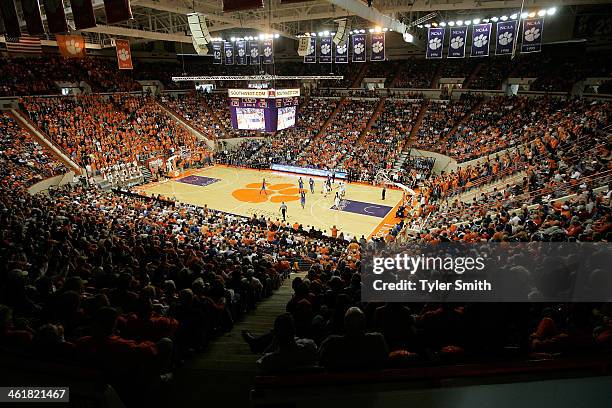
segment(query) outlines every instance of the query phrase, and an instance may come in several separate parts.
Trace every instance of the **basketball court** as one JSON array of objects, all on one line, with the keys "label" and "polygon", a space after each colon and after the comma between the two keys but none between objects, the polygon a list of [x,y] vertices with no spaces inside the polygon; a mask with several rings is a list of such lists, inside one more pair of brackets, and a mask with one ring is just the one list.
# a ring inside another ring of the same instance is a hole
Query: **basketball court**
[{"label": "basketball court", "polygon": [[[315,192],[311,194],[308,181],[310,176],[301,176],[307,193],[305,208],[301,208],[298,181],[300,176],[295,174],[215,165],[211,167],[190,171],[175,178],[138,187],[137,191],[147,195],[161,195],[182,202],[234,214],[249,217],[255,215],[273,219],[282,219],[280,208],[283,201],[287,206],[287,221],[292,224],[296,222],[303,225],[305,229],[311,226],[329,233],[334,225],[347,236],[365,237],[380,236],[396,223],[395,211],[402,198],[402,190],[387,189],[385,201],[381,199],[381,188],[358,183],[346,184],[346,193],[339,210],[334,208],[334,199],[339,183],[338,178],[326,198],[322,192],[325,178],[315,177]],[[260,191],[264,177],[267,184],[266,193]]]}]

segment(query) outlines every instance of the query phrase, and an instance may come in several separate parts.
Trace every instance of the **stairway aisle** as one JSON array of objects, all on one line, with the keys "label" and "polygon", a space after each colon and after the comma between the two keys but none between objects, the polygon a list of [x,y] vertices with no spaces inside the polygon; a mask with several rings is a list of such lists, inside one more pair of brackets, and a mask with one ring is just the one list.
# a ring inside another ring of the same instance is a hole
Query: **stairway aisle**
[{"label": "stairway aisle", "polygon": [[184,366],[176,370],[171,393],[168,396],[175,406],[203,406],[207,403],[218,402],[235,406],[248,404],[248,394],[253,378],[257,372],[256,361],[258,356],[252,353],[247,345],[241,337],[241,330],[248,330],[257,335],[269,332],[276,317],[285,311],[286,304],[292,297],[291,283],[296,276],[304,277],[304,272],[291,275],[273,295],[258,304],[257,308],[235,324],[232,330],[212,341],[206,351],[189,359]]}]

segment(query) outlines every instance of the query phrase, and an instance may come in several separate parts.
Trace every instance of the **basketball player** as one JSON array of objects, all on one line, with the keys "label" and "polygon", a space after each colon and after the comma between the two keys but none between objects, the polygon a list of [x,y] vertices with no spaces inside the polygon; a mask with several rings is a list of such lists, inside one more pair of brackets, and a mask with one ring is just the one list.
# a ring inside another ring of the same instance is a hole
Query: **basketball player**
[{"label": "basketball player", "polygon": [[311,194],[314,194],[315,188],[315,183],[311,176],[309,179],[309,183]]},{"label": "basketball player", "polygon": [[300,202],[303,210],[305,208],[306,200],[306,194],[305,190],[301,190],[300,193]]},{"label": "basketball player", "polygon": [[340,204],[341,200],[339,195],[337,191],[335,197],[335,203],[334,208],[335,206],[336,210],[340,210]]},{"label": "basketball player", "polygon": [[346,189],[344,182],[342,181],[340,181],[339,186],[339,194],[342,199],[344,198],[346,192],[345,187]]},{"label": "basketball player", "polygon": [[261,190],[260,190],[259,194],[263,193],[262,192],[262,190],[264,194],[267,195],[266,186],[266,182],[265,178],[263,178]]},{"label": "basketball player", "polygon": [[298,184],[300,190],[303,190],[304,186],[304,183],[301,177],[299,177]]},{"label": "basketball player", "polygon": [[323,188],[322,192],[324,195],[324,197],[327,197],[329,190],[327,182],[325,182],[323,186]]},{"label": "basketball player", "polygon": [[280,210],[282,214],[283,220],[284,221],[286,221],[286,218],[287,206],[283,201],[280,207]]}]

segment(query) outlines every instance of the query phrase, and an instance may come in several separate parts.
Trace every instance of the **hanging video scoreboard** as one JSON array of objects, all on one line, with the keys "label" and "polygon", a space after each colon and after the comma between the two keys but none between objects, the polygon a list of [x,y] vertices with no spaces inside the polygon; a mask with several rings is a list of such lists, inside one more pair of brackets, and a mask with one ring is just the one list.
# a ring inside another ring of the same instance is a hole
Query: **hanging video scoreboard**
[{"label": "hanging video scoreboard", "polygon": [[228,92],[232,126],[234,129],[259,131],[262,132],[273,132],[294,126],[296,122],[297,110],[299,103],[300,89],[229,89]]}]

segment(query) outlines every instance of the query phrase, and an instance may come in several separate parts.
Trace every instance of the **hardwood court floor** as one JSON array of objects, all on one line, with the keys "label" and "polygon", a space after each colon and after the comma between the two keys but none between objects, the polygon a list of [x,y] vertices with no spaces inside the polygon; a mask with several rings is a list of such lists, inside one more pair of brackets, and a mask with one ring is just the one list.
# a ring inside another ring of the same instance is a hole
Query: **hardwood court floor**
[{"label": "hardwood court floor", "polygon": [[[297,222],[307,228],[313,225],[317,228],[329,232],[334,225],[347,236],[367,237],[377,234],[385,224],[390,225],[394,217],[394,209],[402,199],[402,191],[387,189],[385,201],[381,200],[381,188],[357,183],[347,184],[345,199],[342,211],[332,209],[335,193],[338,187],[338,179],[334,185],[334,191],[326,197],[322,194],[323,178],[315,178],[315,193],[311,195],[308,183],[308,177],[302,176],[307,193],[305,209],[301,208],[298,184],[299,175],[287,173],[239,168],[217,165],[185,173],[176,178],[139,187],[138,190],[147,195],[161,195],[183,202],[244,216],[261,215],[274,219],[281,218],[280,207],[283,200],[287,206],[287,221],[292,224]],[[263,177],[267,184],[267,194],[260,193]]]}]

